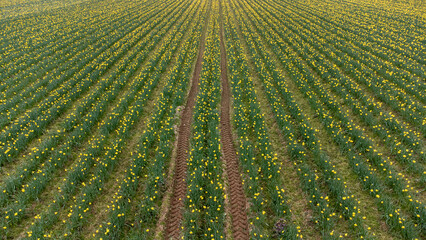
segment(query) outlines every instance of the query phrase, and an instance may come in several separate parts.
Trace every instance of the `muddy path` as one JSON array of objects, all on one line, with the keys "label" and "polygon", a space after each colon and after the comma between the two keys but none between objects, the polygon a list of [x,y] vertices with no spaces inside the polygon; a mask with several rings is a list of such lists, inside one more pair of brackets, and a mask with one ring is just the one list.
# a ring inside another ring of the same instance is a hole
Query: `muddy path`
[{"label": "muddy path", "polygon": [[208,9],[204,28],[200,40],[199,52],[197,57],[195,67],[191,81],[191,86],[185,107],[182,113],[181,122],[178,130],[176,158],[175,161],[175,169],[173,179],[173,186],[172,195],[166,220],[165,233],[165,239],[177,239],[180,237],[181,229],[181,225],[183,217],[182,213],[187,189],[186,179],[187,173],[187,159],[189,155],[189,143],[191,135],[191,128],[193,115],[193,111],[196,101],[196,97],[198,93],[200,75],[201,75],[203,55],[205,50],[205,40],[210,14],[210,9]]},{"label": "muddy path", "polygon": [[220,130],[221,136],[221,142],[223,149],[223,159],[225,163],[225,170],[228,177],[228,182],[229,190],[228,190],[230,201],[230,212],[232,220],[232,234],[234,240],[249,239],[249,232],[246,208],[247,201],[244,192],[240,175],[238,159],[235,148],[233,144],[233,139],[231,130],[230,115],[230,110],[231,96],[227,72],[227,65],[226,50],[224,40],[224,33],[222,19],[222,11],[219,7],[220,17],[220,34],[221,68],[221,82],[222,86],[221,107]]}]

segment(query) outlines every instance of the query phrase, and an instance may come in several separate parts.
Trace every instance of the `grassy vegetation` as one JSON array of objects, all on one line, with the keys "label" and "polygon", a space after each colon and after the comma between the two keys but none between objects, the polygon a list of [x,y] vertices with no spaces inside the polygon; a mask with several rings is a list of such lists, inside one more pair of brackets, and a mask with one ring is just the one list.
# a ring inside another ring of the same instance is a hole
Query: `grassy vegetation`
[{"label": "grassy vegetation", "polygon": [[[0,2],[0,239],[162,239],[173,236],[189,239],[362,239],[426,239],[426,110],[425,1],[361,0],[159,0],[12,0]],[[229,101],[230,120],[222,114]]]}]

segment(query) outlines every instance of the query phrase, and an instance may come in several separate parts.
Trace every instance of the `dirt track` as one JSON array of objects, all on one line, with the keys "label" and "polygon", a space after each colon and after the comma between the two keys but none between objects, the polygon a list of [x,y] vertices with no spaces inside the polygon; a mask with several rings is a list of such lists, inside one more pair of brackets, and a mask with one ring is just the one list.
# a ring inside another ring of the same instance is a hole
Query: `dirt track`
[{"label": "dirt track", "polygon": [[[246,210],[246,203],[247,203],[243,189],[239,168],[238,159],[233,143],[230,120],[230,99],[231,95],[229,85],[227,73],[227,67],[226,50],[224,42],[224,34],[222,21],[220,21],[220,38],[221,60],[221,80],[222,86],[221,109],[221,143],[223,147],[223,158],[225,162],[229,188],[230,206],[232,221],[232,234],[234,240],[249,239],[248,220]],[[222,12],[220,7],[220,17],[222,17]]]},{"label": "dirt track", "polygon": [[200,40],[200,46],[193,75],[191,81],[192,85],[188,97],[187,102],[182,114],[181,123],[178,130],[177,147],[177,152],[175,162],[175,170],[173,182],[173,192],[169,207],[169,210],[166,221],[165,239],[178,239],[180,235],[180,230],[182,219],[182,212],[187,188],[185,180],[186,179],[187,161],[189,150],[189,142],[191,135],[191,126],[193,115],[193,111],[196,101],[196,97],[198,92],[200,75],[201,75],[203,54],[205,50],[205,41],[206,29],[208,25],[210,11],[209,9],[207,14],[204,28]]}]

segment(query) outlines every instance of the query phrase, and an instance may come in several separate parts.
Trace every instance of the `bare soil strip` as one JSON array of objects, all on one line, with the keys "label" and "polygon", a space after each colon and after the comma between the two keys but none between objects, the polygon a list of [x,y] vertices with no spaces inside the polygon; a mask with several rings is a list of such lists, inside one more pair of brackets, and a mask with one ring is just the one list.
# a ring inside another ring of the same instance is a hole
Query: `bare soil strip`
[{"label": "bare soil strip", "polygon": [[[232,219],[232,234],[234,240],[245,239],[249,239],[249,232],[246,208],[247,201],[244,192],[240,175],[238,159],[235,148],[233,144],[233,140],[230,121],[230,99],[231,95],[230,90],[227,73],[227,66],[226,51],[224,41],[224,34],[222,21],[220,21],[220,40],[221,62],[221,80],[222,86],[220,127],[221,141],[223,149],[223,157],[226,167],[225,169],[228,180],[230,203],[230,212]],[[220,16],[222,16],[222,12],[220,7]]]},{"label": "bare soil strip", "polygon": [[194,71],[191,82],[192,83],[187,100],[187,102],[182,114],[181,122],[178,130],[177,147],[177,152],[175,162],[175,170],[173,180],[173,192],[170,204],[170,206],[166,221],[165,239],[178,239],[180,235],[180,229],[183,216],[182,211],[187,188],[186,181],[187,160],[189,153],[189,142],[191,135],[191,126],[193,115],[193,108],[194,108],[199,87],[199,80],[201,75],[203,54],[205,50],[205,37],[209,19],[209,13],[206,18],[205,25],[200,41],[200,46]]}]

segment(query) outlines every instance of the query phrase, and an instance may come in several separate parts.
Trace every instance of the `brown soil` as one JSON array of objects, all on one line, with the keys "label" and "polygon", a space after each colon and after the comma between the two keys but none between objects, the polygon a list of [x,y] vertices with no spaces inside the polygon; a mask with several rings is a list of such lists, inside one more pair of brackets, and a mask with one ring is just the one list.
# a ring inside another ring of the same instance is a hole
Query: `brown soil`
[{"label": "brown soil", "polygon": [[186,179],[187,161],[189,150],[189,140],[191,136],[191,126],[193,113],[192,112],[196,102],[196,97],[198,92],[200,75],[201,75],[203,54],[205,50],[205,41],[206,29],[208,25],[209,15],[208,15],[205,22],[205,26],[200,39],[200,46],[192,79],[192,84],[189,93],[186,105],[183,111],[180,125],[178,130],[177,149],[175,163],[175,171],[173,181],[173,191],[169,210],[166,221],[165,239],[178,239],[180,235],[180,229],[183,216],[181,215],[187,188],[185,180]]},{"label": "brown soil", "polygon": [[[232,232],[234,240],[245,239],[249,239],[248,220],[246,210],[246,198],[243,189],[239,168],[238,160],[232,138],[230,119],[230,98],[231,96],[227,73],[227,63],[222,21],[220,21],[220,38],[221,60],[221,78],[222,86],[221,109],[221,143],[223,147],[223,158],[226,166],[225,170],[228,177],[228,181],[230,202],[230,212],[232,219]],[[223,15],[220,7],[220,16]]]}]

